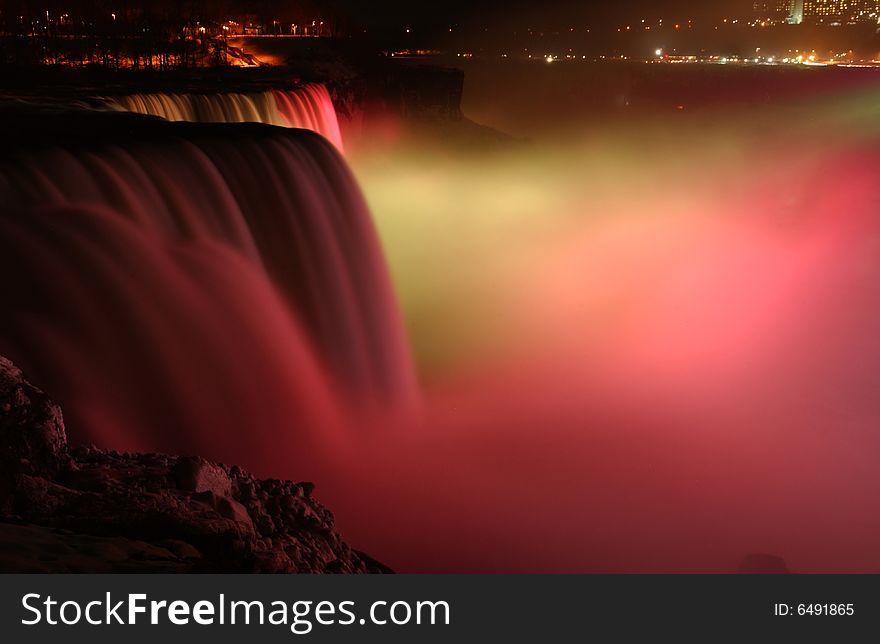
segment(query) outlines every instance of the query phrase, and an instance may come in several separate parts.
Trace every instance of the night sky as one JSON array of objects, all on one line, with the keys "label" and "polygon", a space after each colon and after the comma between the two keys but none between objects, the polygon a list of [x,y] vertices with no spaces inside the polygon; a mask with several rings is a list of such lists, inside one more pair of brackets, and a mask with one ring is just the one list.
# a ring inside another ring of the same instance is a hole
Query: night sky
[{"label": "night sky", "polygon": [[747,16],[751,11],[751,2],[747,0],[722,0],[710,3],[694,0],[617,0],[605,2],[578,2],[559,0],[540,2],[533,0],[452,0],[421,2],[409,0],[383,0],[367,3],[357,0],[333,0],[341,9],[360,21],[376,26],[389,26],[410,23],[431,28],[466,21],[482,21],[488,24],[523,20],[544,26],[572,21],[601,23],[630,18],[711,18],[733,13]]}]

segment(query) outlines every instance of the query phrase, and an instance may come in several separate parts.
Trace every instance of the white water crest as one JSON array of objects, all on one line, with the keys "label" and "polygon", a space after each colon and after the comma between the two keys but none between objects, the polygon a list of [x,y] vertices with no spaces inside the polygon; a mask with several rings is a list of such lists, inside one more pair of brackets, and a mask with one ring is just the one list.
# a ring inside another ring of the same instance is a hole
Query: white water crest
[{"label": "white water crest", "polygon": [[106,102],[112,109],[159,117],[166,120],[208,123],[232,123],[253,122],[292,128],[306,129],[319,133],[341,150],[343,146],[337,115],[327,88],[323,84],[312,83],[292,90],[272,90],[256,93],[221,93],[209,94],[187,93],[154,93],[123,95],[106,98]]}]

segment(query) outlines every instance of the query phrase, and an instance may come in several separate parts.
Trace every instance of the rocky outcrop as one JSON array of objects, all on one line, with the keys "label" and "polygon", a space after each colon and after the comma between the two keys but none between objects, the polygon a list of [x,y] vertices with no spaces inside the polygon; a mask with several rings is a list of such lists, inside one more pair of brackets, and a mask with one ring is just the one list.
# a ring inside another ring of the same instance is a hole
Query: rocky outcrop
[{"label": "rocky outcrop", "polygon": [[258,479],[236,467],[211,463],[198,457],[151,454],[122,454],[90,447],[69,448],[60,411],[42,392],[30,385],[8,360],[0,360],[0,572],[222,572],[327,573],[391,572],[373,559],[350,548],[335,530],[333,514],[314,499],[312,483]]},{"label": "rocky outcrop", "polygon": [[18,472],[26,474],[51,476],[67,465],[67,441],[60,409],[41,391],[27,382],[18,368],[5,358],[0,357],[0,447],[0,472],[7,474]]}]

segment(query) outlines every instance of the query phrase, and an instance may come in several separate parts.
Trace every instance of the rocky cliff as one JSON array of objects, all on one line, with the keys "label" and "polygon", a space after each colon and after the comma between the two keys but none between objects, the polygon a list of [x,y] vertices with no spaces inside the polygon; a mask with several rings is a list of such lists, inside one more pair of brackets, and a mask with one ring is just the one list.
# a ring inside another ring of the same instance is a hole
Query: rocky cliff
[{"label": "rocky cliff", "polygon": [[212,463],[198,457],[151,454],[122,454],[89,447],[71,447],[67,442],[61,410],[41,391],[26,381],[20,371],[6,359],[0,358],[0,572],[258,572],[281,573],[369,573],[390,572],[386,567],[347,545],[335,529],[333,514],[314,499],[312,483],[257,479],[238,468]]}]

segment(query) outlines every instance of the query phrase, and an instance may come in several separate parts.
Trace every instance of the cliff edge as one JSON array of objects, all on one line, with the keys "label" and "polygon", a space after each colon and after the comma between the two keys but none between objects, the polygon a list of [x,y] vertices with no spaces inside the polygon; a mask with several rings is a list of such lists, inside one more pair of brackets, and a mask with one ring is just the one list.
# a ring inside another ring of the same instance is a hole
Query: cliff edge
[{"label": "cliff edge", "polygon": [[392,571],[368,556],[351,548],[335,530],[333,514],[312,497],[312,483],[275,480],[260,480],[234,466],[229,467],[192,456],[117,453],[90,447],[71,447],[67,441],[61,410],[41,391],[29,383],[13,364],[0,356],[0,572],[144,572],[383,573]]}]

